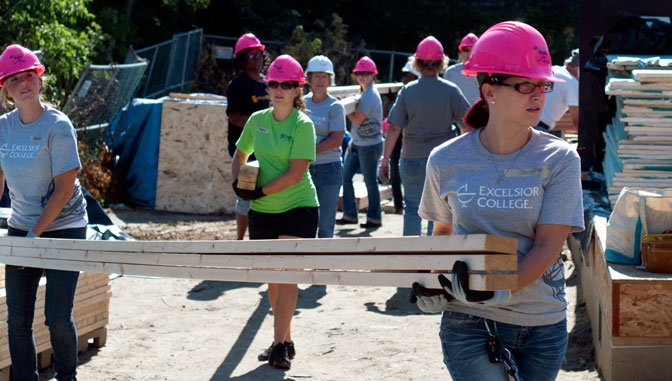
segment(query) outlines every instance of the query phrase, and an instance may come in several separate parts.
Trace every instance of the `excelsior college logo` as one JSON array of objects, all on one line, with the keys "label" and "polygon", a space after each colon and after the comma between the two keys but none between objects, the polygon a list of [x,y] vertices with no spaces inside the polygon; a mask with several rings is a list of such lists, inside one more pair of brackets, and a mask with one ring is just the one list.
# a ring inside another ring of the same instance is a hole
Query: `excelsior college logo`
[{"label": "excelsior college logo", "polygon": [[30,159],[35,158],[36,154],[40,149],[41,145],[37,144],[33,145],[22,145],[12,144],[11,146],[7,143],[0,146],[0,157],[4,158],[9,156],[9,158]]},{"label": "excelsior college logo", "polygon": [[457,190],[456,197],[462,208],[469,206],[476,206],[481,208],[500,209],[532,209],[531,200],[532,198],[540,196],[540,190],[538,186],[528,187],[490,187],[483,185],[477,187],[477,189],[470,189],[466,183]]}]

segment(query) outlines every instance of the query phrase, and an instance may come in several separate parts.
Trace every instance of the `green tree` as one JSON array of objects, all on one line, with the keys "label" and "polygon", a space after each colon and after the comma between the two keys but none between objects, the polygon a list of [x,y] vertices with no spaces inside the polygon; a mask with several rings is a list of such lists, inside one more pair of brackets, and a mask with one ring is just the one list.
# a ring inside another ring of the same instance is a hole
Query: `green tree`
[{"label": "green tree", "polygon": [[0,0],[0,31],[0,44],[3,48],[14,43],[18,43],[30,49],[42,51],[41,61],[46,68],[45,93],[46,99],[58,105],[63,106],[97,46],[102,43],[100,28],[95,21],[95,16],[89,12],[87,5],[91,0]]}]

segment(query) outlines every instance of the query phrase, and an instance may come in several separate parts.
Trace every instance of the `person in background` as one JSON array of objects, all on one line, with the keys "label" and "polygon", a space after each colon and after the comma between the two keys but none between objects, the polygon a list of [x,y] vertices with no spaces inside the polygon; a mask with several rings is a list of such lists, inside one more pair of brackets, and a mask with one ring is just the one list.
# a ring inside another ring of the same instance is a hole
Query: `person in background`
[{"label": "person in background", "polygon": [[[234,68],[236,74],[229,83],[226,90],[228,123],[228,147],[229,153],[232,157],[236,149],[235,145],[242,131],[245,124],[252,113],[269,107],[268,95],[266,91],[266,86],[261,73],[264,67],[264,59],[263,51],[265,47],[253,33],[243,34],[237,41],[234,50]],[[237,227],[237,239],[242,241],[248,226],[248,220],[249,202],[238,197],[235,208]]]},{"label": "person in background", "polygon": [[561,131],[553,131],[555,125],[569,109],[574,129],[578,131],[579,99],[579,49],[574,49],[571,56],[565,60],[565,66],[553,66],[554,75],[566,81],[563,83],[559,83],[554,87],[554,91],[550,93],[546,96],[546,103],[543,110],[539,124],[535,128],[545,132],[549,132],[558,137],[562,136]]},{"label": "person in background", "polygon": [[374,61],[370,58],[365,56],[358,61],[353,71],[361,89],[356,111],[346,115],[352,123],[352,138],[346,153],[344,167],[343,196],[343,215],[336,223],[341,224],[358,224],[358,213],[353,182],[353,178],[357,170],[361,168],[367,190],[368,202],[366,223],[359,224],[364,228],[377,228],[382,226],[382,217],[380,197],[377,178],[377,165],[381,155],[383,146],[382,125],[383,114],[381,97],[374,87],[374,77],[378,72]]},{"label": "person in background", "polygon": [[[81,165],[78,154],[76,131],[67,116],[41,100],[43,85],[42,75],[45,69],[35,54],[25,47],[15,44],[7,47],[0,57],[0,97],[5,110],[14,110],[0,116],[0,140],[5,148],[0,156],[0,188],[4,188],[5,180],[10,191],[11,214],[8,220],[8,236],[79,239],[86,239],[86,227],[88,220],[85,200],[76,174]],[[44,312],[54,355],[55,379],[60,380],[75,380],[78,360],[78,336],[72,313],[73,303],[79,272],[6,265],[5,272],[8,334],[13,376],[15,380],[39,380],[36,349],[33,332],[36,296],[41,276],[46,273],[46,296]]]},{"label": "person in background", "polygon": [[[399,170],[399,164],[403,139],[401,135],[400,135],[397,140],[389,160],[389,179],[392,189],[394,209],[396,214],[403,214],[403,196],[401,184],[401,176]],[[405,85],[419,78],[420,74],[412,67],[410,59],[408,60],[402,69],[403,76],[402,74],[401,82]],[[387,138],[387,133],[389,126],[386,118],[383,123],[384,129],[383,128],[384,137]],[[394,101],[389,104],[389,112],[392,108],[397,94],[395,94]]]},{"label": "person in background", "polygon": [[[268,83],[267,89],[272,104],[271,108],[253,113],[248,120],[238,141],[232,163],[233,189],[238,196],[251,202],[249,216],[250,240],[315,238],[319,217],[317,194],[308,170],[309,163],[315,160],[315,131],[310,118],[302,112],[305,108],[300,85],[305,84],[304,74],[300,64],[290,55],[281,55],[273,61],[264,80]],[[297,284],[286,284],[270,283],[268,289],[268,295],[273,314],[274,328],[274,339],[272,345],[259,356],[260,361],[267,361],[276,368],[287,369],[291,368],[291,360],[295,355],[295,348],[291,336],[291,321],[296,308],[298,289]],[[246,162],[253,152],[260,163],[256,190],[245,190],[237,187],[237,178],[240,166]]]},{"label": "person in background", "polygon": [[540,118],[546,95],[562,80],[554,75],[546,42],[535,28],[520,22],[503,22],[489,28],[474,46],[470,60],[465,63],[463,74],[477,77],[482,98],[471,107],[464,120],[475,130],[438,146],[430,154],[420,212],[422,217],[435,221],[434,235],[490,234],[518,239],[517,287],[513,290],[474,291],[469,288],[468,268],[465,262],[455,261],[451,279],[438,275],[443,289],[433,295],[417,283],[413,285],[418,305],[425,312],[443,312],[440,328],[440,337],[445,363],[453,380],[517,380],[554,381],[563,362],[568,340],[564,269],[561,252],[570,231],[580,231],[584,228],[579,156],[571,146],[562,140],[534,129]]},{"label": "person in background", "polygon": [[478,40],[478,38],[474,33],[470,33],[463,37],[458,47],[458,63],[447,68],[442,77],[458,86],[469,103],[470,105],[476,102],[480,97],[479,89],[474,78],[470,78],[462,74],[463,65],[469,58],[473,47]]},{"label": "person in background", "polygon": [[332,62],[325,55],[317,55],[309,60],[306,71],[307,81],[311,92],[304,97],[306,105],[306,113],[313,122],[317,138],[315,162],[310,163],[309,168],[312,180],[316,188],[319,202],[319,215],[318,238],[333,238],[339,194],[343,179],[343,168],[341,156],[341,145],[345,131],[345,111],[343,105],[337,102],[337,99],[327,93],[327,89],[333,82],[334,71]]},{"label": "person in background", "polygon": [[[401,152],[400,171],[402,182],[404,186],[404,217],[403,236],[421,235],[422,220],[418,214],[418,209],[425,180],[425,169],[430,150],[457,135],[453,128],[453,122],[458,123],[464,133],[470,129],[461,121],[469,106],[461,91],[454,84],[437,76],[448,64],[442,45],[436,38],[429,36],[420,42],[412,59],[412,67],[420,73],[420,78],[405,85],[399,93],[396,101],[388,117],[389,129],[385,143],[384,153],[380,165],[380,171],[386,171],[397,140],[403,130],[403,144]],[[428,235],[431,235],[432,225],[431,220],[428,226]]]}]

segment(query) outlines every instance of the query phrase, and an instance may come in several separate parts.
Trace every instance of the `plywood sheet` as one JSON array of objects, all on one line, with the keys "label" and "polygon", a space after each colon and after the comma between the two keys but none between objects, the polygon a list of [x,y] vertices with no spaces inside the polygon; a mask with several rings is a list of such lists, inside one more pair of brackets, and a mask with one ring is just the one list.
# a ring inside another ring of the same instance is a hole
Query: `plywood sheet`
[{"label": "plywood sheet", "polygon": [[156,210],[206,214],[215,213],[233,213],[236,198],[231,187],[231,161],[228,151],[227,133],[228,125],[225,105],[220,103],[207,104],[168,99],[163,104],[157,179]]}]

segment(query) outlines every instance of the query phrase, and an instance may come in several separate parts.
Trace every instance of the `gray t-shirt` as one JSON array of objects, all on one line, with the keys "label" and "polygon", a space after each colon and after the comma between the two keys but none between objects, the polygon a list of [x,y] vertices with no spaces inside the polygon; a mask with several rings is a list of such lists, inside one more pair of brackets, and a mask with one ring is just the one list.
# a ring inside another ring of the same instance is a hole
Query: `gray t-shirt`
[{"label": "gray t-shirt", "polygon": [[[82,166],[78,154],[76,133],[68,117],[60,111],[48,107],[37,120],[29,124],[22,123],[17,109],[0,117],[0,167],[4,173],[10,195],[12,210],[7,224],[15,229],[30,230],[38,220],[53,190],[53,177]],[[86,211],[86,203],[78,180],[76,179],[72,196],[63,209],[45,231],[49,231],[86,226],[88,222]]]},{"label": "gray t-shirt", "polygon": [[[518,239],[518,262],[527,255],[534,243],[535,231],[538,224],[555,224],[571,226],[573,232],[580,231],[584,228],[579,156],[565,141],[534,129],[530,141],[518,151],[504,155],[494,155],[485,149],[479,139],[479,130],[475,130],[443,144],[432,151],[428,161],[426,178],[419,213],[421,217],[430,220],[453,224],[455,235],[478,234],[491,234]],[[532,284],[512,295],[511,300],[497,307],[464,304],[458,301],[452,301],[447,309],[511,324],[533,326],[554,324],[565,318],[567,305],[563,262],[559,254],[556,263]]]},{"label": "gray t-shirt", "polygon": [[381,126],[383,117],[382,104],[381,98],[377,90],[372,85],[361,94],[356,110],[364,113],[368,117],[358,126],[353,123],[351,131],[352,139],[352,143],[358,146],[369,146],[382,143],[383,139]]},{"label": "gray t-shirt", "polygon": [[476,102],[480,97],[480,93],[475,76],[468,77],[461,73],[463,67],[463,63],[458,63],[447,68],[444,73],[443,78],[453,83],[460,88],[460,89],[470,105]]},{"label": "gray t-shirt", "polygon": [[424,77],[406,84],[399,93],[395,103],[391,110],[387,120],[402,127],[403,141],[401,158],[427,158],[433,148],[458,135],[458,131],[453,128],[453,122],[461,122],[469,106],[461,91],[453,84],[437,76]]},{"label": "gray t-shirt", "polygon": [[[316,136],[316,145],[327,138],[331,132],[341,132],[345,131],[345,111],[343,105],[337,102],[337,99],[330,95],[323,101],[317,104],[313,100],[312,93],[308,93],[304,98],[306,105],[305,113],[309,116],[314,125]],[[317,153],[315,161],[310,163],[310,165],[322,164],[341,161],[341,145],[333,149]]]}]

